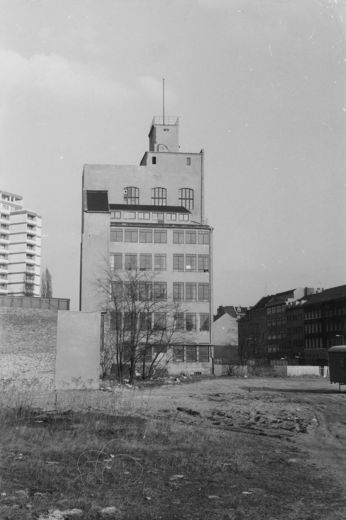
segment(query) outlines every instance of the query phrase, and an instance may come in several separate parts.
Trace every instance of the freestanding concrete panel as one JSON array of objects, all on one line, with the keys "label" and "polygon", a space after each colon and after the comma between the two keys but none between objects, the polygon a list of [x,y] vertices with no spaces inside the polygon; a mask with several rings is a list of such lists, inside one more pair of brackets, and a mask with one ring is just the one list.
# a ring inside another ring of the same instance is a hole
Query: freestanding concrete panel
[{"label": "freestanding concrete panel", "polygon": [[88,389],[99,389],[100,361],[100,336],[101,316],[99,312],[90,312],[58,311],[57,341],[55,384],[57,390]]}]

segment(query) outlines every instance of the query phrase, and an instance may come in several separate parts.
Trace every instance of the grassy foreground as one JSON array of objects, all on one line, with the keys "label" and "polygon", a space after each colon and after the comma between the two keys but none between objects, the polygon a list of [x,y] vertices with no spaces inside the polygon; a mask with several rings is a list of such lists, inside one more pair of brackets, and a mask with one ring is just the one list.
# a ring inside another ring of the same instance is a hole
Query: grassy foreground
[{"label": "grassy foreground", "polygon": [[338,500],[338,492],[320,473],[310,466],[293,441],[232,432],[209,426],[183,424],[173,419],[147,419],[130,415],[110,415],[99,413],[45,412],[25,407],[0,410],[1,457],[0,506],[0,519],[45,519],[49,509],[83,509],[83,519],[101,519],[101,508],[114,506],[113,514],[107,518],[126,519],[147,519],[312,520],[329,518],[331,504]]}]

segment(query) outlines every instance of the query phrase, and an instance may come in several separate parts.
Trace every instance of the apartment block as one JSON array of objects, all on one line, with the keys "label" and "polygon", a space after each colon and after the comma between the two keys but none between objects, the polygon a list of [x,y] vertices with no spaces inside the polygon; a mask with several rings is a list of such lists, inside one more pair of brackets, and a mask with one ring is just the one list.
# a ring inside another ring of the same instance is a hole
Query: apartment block
[{"label": "apartment block", "polygon": [[23,209],[22,196],[12,193],[4,191],[0,191],[0,295],[36,296],[40,296],[40,275],[41,253],[41,228],[42,220],[40,215],[33,211]]},{"label": "apartment block", "polygon": [[145,152],[139,165],[85,165],[83,173],[83,198],[80,285],[80,311],[104,310],[106,304],[99,283],[108,264],[113,272],[124,273],[131,271],[148,274],[152,283],[153,297],[179,304],[177,325],[184,334],[184,341],[173,345],[173,364],[188,372],[200,371],[207,372],[211,371],[211,354],[212,278],[212,228],[207,224],[204,213],[204,152],[193,153],[181,152],[179,142],[179,118],[167,117],[154,117],[149,131],[149,150]]}]

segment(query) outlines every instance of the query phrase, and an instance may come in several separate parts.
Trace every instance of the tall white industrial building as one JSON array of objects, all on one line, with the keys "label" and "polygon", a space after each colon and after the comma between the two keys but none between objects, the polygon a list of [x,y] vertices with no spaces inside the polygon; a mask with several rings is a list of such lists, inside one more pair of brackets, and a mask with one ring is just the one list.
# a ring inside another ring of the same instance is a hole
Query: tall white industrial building
[{"label": "tall white industrial building", "polygon": [[179,364],[182,370],[189,372],[211,372],[212,270],[212,228],[207,224],[204,213],[204,152],[181,152],[179,142],[179,122],[178,117],[154,117],[149,134],[149,148],[138,165],[85,165],[83,175],[83,193],[81,265],[80,308],[84,312],[104,309],[104,302],[97,283],[105,269],[105,261],[109,260],[112,269],[120,273],[130,269],[152,273],[155,278],[153,285],[154,298],[179,303],[181,311],[177,316],[177,325],[184,334],[184,344],[172,345],[174,363]]},{"label": "tall white industrial building", "polygon": [[23,198],[19,195],[5,191],[0,190],[0,295],[33,296],[40,296],[41,260],[41,230],[42,220],[40,215],[33,211],[24,209],[22,204]]}]

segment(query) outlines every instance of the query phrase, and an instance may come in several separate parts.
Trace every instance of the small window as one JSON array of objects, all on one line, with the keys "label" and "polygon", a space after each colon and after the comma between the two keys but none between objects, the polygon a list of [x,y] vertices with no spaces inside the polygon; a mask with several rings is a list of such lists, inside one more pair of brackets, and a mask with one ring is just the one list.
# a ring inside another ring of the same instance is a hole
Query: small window
[{"label": "small window", "polygon": [[179,220],[182,221],[189,221],[189,215],[187,214],[179,214]]},{"label": "small window", "polygon": [[123,240],[123,229],[115,228],[111,228],[110,233],[110,241],[113,242],[122,242]]},{"label": "small window", "polygon": [[189,166],[191,165],[191,159],[192,158],[188,157],[186,159],[186,165]]},{"label": "small window", "polygon": [[184,231],[176,230],[178,231],[173,231],[173,243],[176,244],[184,244]]},{"label": "small window", "polygon": [[130,229],[125,229],[125,242],[138,242],[138,229],[132,229],[128,228]]},{"label": "small window", "polygon": [[209,360],[209,346],[204,346],[200,345],[199,348],[199,362],[208,362]]},{"label": "small window", "polygon": [[150,218],[150,213],[148,212],[138,212],[138,219],[141,220],[149,220]]},{"label": "small window", "polygon": [[153,205],[158,206],[166,206],[167,204],[167,189],[162,187],[155,187],[153,188],[152,189],[152,197]]},{"label": "small window", "polygon": [[190,188],[183,188],[179,189],[179,195],[180,205],[185,208],[189,210],[193,210],[194,208],[194,190]]},{"label": "small window", "polygon": [[127,211],[123,213],[123,218],[126,219],[130,220],[131,219],[136,219],[136,212],[131,212]]},{"label": "small window", "polygon": [[139,300],[142,301],[150,301],[152,297],[152,283],[150,282],[139,282],[138,285]]},{"label": "small window", "polygon": [[166,213],[166,215],[165,216],[167,221],[176,221],[176,214],[174,213]]},{"label": "small window", "polygon": [[167,243],[167,231],[165,230],[154,230],[154,243]]},{"label": "small window", "polygon": [[152,156],[152,164],[156,164],[156,156]]},{"label": "small window", "polygon": [[131,204],[138,205],[139,203],[139,188],[130,186],[124,188],[124,200],[125,204]]},{"label": "small window", "polygon": [[121,211],[111,211],[111,219],[121,219]]}]

